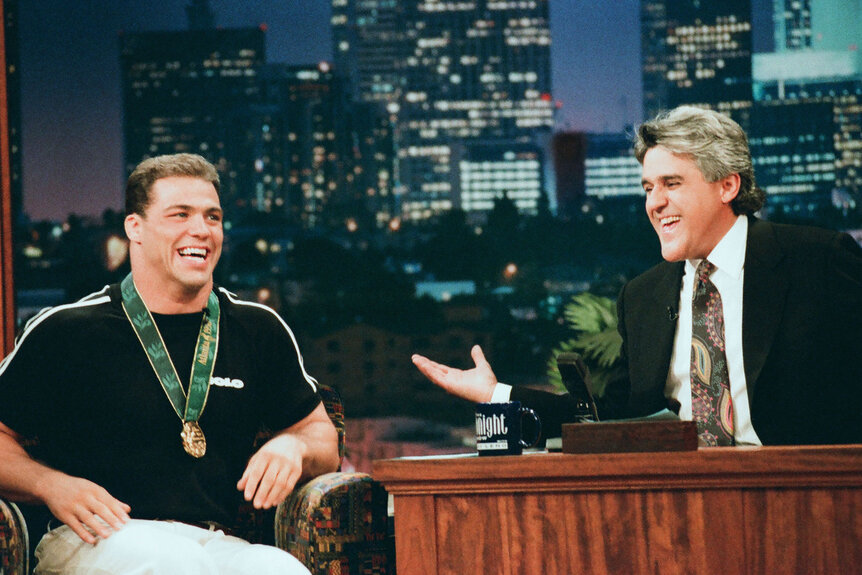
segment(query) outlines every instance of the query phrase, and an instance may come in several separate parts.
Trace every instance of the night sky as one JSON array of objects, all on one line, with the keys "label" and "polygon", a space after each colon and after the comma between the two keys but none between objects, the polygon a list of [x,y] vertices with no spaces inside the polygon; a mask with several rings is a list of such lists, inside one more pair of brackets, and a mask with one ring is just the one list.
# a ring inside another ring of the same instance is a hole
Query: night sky
[{"label": "night sky", "polygon": [[[107,3],[94,0],[27,0],[20,2],[23,129],[24,210],[34,219],[64,219],[68,214],[97,215],[107,208],[121,209],[123,180],[119,51],[118,33],[186,29],[185,7],[191,0],[163,0],[157,3],[140,0],[113,0]],[[620,131],[627,125],[641,121],[640,57],[638,20],[639,0],[551,0],[553,97],[563,103],[558,115],[558,128],[594,131]],[[211,0],[218,26],[228,28],[267,24],[267,61],[305,64],[331,59],[328,0]],[[766,5],[771,0],[755,0]]]}]

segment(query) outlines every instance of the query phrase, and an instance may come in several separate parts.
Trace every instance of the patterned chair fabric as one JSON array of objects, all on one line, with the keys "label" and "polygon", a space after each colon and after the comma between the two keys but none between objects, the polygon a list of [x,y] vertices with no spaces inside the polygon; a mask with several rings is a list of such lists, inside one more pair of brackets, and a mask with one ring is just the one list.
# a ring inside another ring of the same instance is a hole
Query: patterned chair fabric
[{"label": "patterned chair fabric", "polygon": [[0,575],[27,575],[29,571],[28,559],[28,534],[26,526],[18,508],[13,503],[8,503],[0,499]]},{"label": "patterned chair fabric", "polygon": [[[394,544],[391,538],[385,489],[367,474],[335,472],[318,477],[299,487],[276,510],[258,511],[249,506],[241,510],[237,534],[252,541],[278,545],[298,557],[314,575],[379,575],[395,573]],[[23,518],[15,505],[0,499],[0,575],[29,575],[29,566],[27,530]],[[331,388],[318,386],[324,405],[338,432],[339,456],[343,460],[345,449],[344,409],[339,395]],[[270,435],[262,434],[257,443],[265,442]],[[277,533],[273,540],[273,522]]]},{"label": "patterned chair fabric", "polygon": [[395,572],[394,555],[394,539],[389,536],[389,521],[387,513],[388,496],[385,490],[367,474],[336,472],[320,476],[306,483],[279,506],[275,526],[276,544],[298,558],[316,575],[381,575]]},{"label": "patterned chair fabric", "polygon": [[339,461],[342,463],[345,455],[345,427],[344,406],[338,393],[333,389],[327,386],[319,385],[318,390],[325,408],[337,431],[338,435]]}]

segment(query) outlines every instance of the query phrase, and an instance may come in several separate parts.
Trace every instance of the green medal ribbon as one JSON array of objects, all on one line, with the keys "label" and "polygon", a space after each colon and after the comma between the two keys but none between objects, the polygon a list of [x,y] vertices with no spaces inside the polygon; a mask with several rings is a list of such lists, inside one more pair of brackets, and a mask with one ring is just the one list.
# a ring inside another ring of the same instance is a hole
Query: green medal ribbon
[{"label": "green medal ribbon", "polygon": [[131,273],[124,278],[121,284],[124,311],[145,351],[161,385],[179,418],[183,421],[183,430],[181,434],[184,449],[193,457],[202,457],[206,450],[206,441],[198,421],[206,405],[218,344],[218,330],[220,307],[216,294],[211,290],[197,340],[187,396],[182,386],[175,367],[166,348],[162,337],[150,312],[137,291]]}]

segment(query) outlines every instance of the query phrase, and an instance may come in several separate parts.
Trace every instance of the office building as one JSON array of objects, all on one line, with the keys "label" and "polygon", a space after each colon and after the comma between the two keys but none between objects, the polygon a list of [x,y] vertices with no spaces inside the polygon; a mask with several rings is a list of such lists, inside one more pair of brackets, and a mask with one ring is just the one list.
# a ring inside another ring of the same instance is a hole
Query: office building
[{"label": "office building", "polygon": [[630,196],[644,196],[641,184],[641,167],[634,155],[631,135],[624,133],[610,133],[608,134],[588,134],[586,140],[587,144],[585,164],[585,195],[592,198],[603,199]]},{"label": "office building", "polygon": [[756,104],[752,114],[752,151],[757,163],[757,175],[767,192],[778,196],[769,199],[767,207],[802,217],[814,217],[831,203],[842,209],[857,207],[862,197],[862,60],[858,48],[862,40],[862,5],[853,0],[807,0],[795,2],[777,1],[775,5],[775,53],[755,54],[753,61],[753,93]]},{"label": "office building", "polygon": [[630,133],[601,133],[599,134],[586,134],[585,172],[585,204],[582,208],[582,213],[590,214],[600,222],[606,220],[617,222],[641,223],[644,218],[644,194],[641,183],[642,175],[641,167],[633,152],[632,137]]},{"label": "office building", "polygon": [[818,216],[823,206],[829,205],[836,178],[833,112],[833,105],[827,101],[775,100],[756,103],[752,115],[751,133],[749,138],[758,186],[768,194],[767,212],[799,219],[809,219]]},{"label": "office building", "polygon": [[811,0],[773,0],[774,48],[775,52],[804,49],[810,48],[812,39],[811,20]]},{"label": "office building", "polygon": [[632,135],[626,132],[607,133],[561,132],[554,135],[553,144],[554,162],[557,172],[557,191],[558,215],[567,218],[575,218],[590,214],[600,219],[605,217],[622,218],[642,218],[643,208],[643,192],[641,184],[641,167],[633,153]]},{"label": "office building", "polygon": [[268,153],[256,156],[259,172],[268,175],[277,170],[279,174],[271,184],[269,194],[281,194],[277,199],[305,228],[338,226],[337,220],[345,220],[350,212],[345,206],[344,187],[338,184],[344,182],[350,170],[346,133],[343,129],[346,111],[345,92],[326,64],[319,66],[295,66],[269,65],[264,80],[266,84],[266,100],[275,114],[275,122],[267,125],[271,133],[259,139],[276,148]]},{"label": "office building", "polygon": [[405,78],[398,64],[407,58],[409,45],[407,41],[409,27],[406,21],[408,9],[404,4],[411,4],[392,0],[331,0],[331,24],[335,68],[347,79],[355,99],[370,102],[377,102],[384,105],[397,103],[403,91]]},{"label": "office building", "polygon": [[380,108],[376,104],[351,101],[350,108],[350,119],[353,165],[352,185],[356,195],[362,197],[365,208],[364,213],[372,216],[376,227],[397,230],[401,222],[398,198],[395,193],[395,160],[394,125],[389,115],[378,113]]},{"label": "office building", "polygon": [[243,140],[240,136],[246,129],[243,123],[251,106],[260,103],[259,71],[265,60],[263,28],[240,29],[212,29],[124,34],[120,36],[123,103],[124,115],[123,120],[126,173],[130,172],[142,159],[160,154],[186,152],[201,154],[216,165],[222,174],[222,201],[228,216],[240,212],[254,195],[253,181],[249,179],[255,166],[237,148]]},{"label": "office building", "polygon": [[699,0],[641,0],[641,36],[644,97],[644,115],[649,119],[661,111],[685,104],[707,107],[730,114],[744,123],[746,114],[752,103],[751,88],[751,0],[729,0],[722,2],[703,2]]},{"label": "office building", "polygon": [[506,144],[473,145],[468,148],[466,157],[459,161],[460,185],[460,208],[467,212],[488,212],[492,210],[495,200],[505,196],[512,200],[519,212],[535,215],[538,211],[544,189],[543,160],[542,150],[534,144]]},{"label": "office building", "polygon": [[[454,366],[464,367],[463,350],[474,344],[481,345],[490,358],[495,350],[494,339],[485,322],[467,322],[454,322],[439,331],[419,334],[405,334],[394,330],[362,323],[351,324],[311,339],[303,347],[305,359],[309,365],[317,366],[321,377],[338,391],[354,417],[379,417],[397,415],[411,415],[440,420],[448,419],[459,402],[429,383],[409,362],[399,360],[415,353],[431,355]],[[404,401],[405,394],[410,395],[411,401]]]},{"label": "office building", "polygon": [[862,5],[856,0],[774,0],[773,8],[774,36],[774,52],[781,52],[807,50],[820,51],[842,51],[853,45],[857,46],[862,36]]},{"label": "office building", "polygon": [[259,119],[248,124],[255,128],[247,133],[247,156],[254,158],[256,174],[254,201],[256,211],[283,211],[304,228],[353,228],[388,225],[393,211],[391,183],[391,132],[386,121],[363,104],[353,104],[344,78],[334,73],[328,63],[315,66],[290,66],[277,64],[266,66],[261,78],[264,105],[253,109]]},{"label": "office building", "polygon": [[471,148],[514,144],[543,146],[553,125],[554,106],[550,83],[550,33],[547,0],[412,0],[398,3],[391,0],[332,0],[333,37],[336,69],[345,70],[360,101],[377,103],[394,119],[396,152],[395,187],[402,215],[411,220],[422,220],[462,204],[473,205],[472,200],[464,202],[462,184],[473,180],[460,173],[461,166],[471,166],[469,158],[485,153]]}]

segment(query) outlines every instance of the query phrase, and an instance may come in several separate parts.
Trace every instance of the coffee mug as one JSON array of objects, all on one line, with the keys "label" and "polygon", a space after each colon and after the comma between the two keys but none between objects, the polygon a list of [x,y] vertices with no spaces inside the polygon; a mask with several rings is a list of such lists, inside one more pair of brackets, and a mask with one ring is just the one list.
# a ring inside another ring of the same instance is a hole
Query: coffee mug
[{"label": "coffee mug", "polygon": [[[532,447],[538,443],[541,432],[541,423],[539,418],[533,410],[523,406],[517,401],[499,403],[480,403],[476,405],[476,434],[477,450],[479,455],[520,455],[524,447]],[[525,415],[532,418],[534,433],[529,441],[525,440],[522,434],[522,421]]]}]

